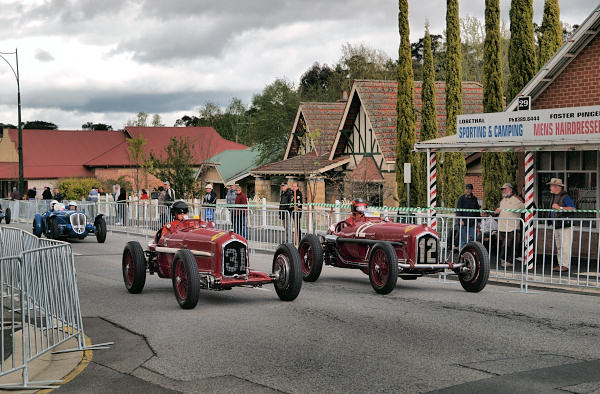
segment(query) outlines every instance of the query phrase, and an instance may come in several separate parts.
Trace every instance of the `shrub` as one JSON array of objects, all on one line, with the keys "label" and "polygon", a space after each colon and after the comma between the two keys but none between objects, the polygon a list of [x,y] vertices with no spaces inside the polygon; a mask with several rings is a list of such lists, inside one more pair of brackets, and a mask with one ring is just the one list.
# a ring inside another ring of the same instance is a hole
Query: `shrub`
[{"label": "shrub", "polygon": [[69,178],[59,181],[58,188],[63,195],[65,200],[81,200],[83,196],[86,200],[89,193],[93,186],[99,187],[101,183],[97,179],[93,178]]}]

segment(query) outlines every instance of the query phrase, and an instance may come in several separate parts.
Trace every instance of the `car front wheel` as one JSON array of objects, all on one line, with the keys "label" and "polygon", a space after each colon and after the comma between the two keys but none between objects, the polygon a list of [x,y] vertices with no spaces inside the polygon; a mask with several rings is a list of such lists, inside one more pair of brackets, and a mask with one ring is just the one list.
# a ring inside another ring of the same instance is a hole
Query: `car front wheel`
[{"label": "car front wheel", "polygon": [[200,281],[198,267],[194,256],[188,249],[181,249],[176,253],[173,261],[172,276],[172,280],[175,296],[181,308],[186,309],[193,309],[197,304],[199,298],[200,288]]},{"label": "car front wheel", "polygon": [[135,294],[141,293],[144,287],[146,278],[146,261],[142,247],[137,241],[129,241],[124,249],[122,259],[122,265],[123,277],[126,288],[130,293]]},{"label": "car front wheel", "polygon": [[11,212],[10,208],[6,208],[5,212],[4,213],[4,217],[6,225],[11,223]]},{"label": "car front wheel", "polygon": [[46,235],[49,238],[58,240],[60,237],[60,230],[58,222],[56,218],[57,217],[50,217],[48,220],[48,227]]},{"label": "car front wheel", "polygon": [[302,284],[302,269],[299,252],[292,243],[288,243],[279,245],[274,255],[272,268],[275,275],[274,286],[277,294],[282,301],[292,301],[298,297]]},{"label": "car front wheel", "polygon": [[106,239],[107,232],[106,223],[103,217],[100,217],[96,220],[95,227],[97,242],[100,243],[104,243]]},{"label": "car front wheel", "polygon": [[480,292],[486,285],[489,277],[490,269],[490,265],[489,256],[484,246],[478,242],[469,242],[462,247],[460,254],[460,261],[465,263],[465,270],[459,273],[459,280],[463,288],[468,292]]},{"label": "car front wheel", "polygon": [[314,282],[319,278],[323,265],[323,251],[321,243],[318,237],[313,234],[307,234],[302,239],[298,248],[302,266],[302,272],[304,281],[309,282]]},{"label": "car front wheel", "polygon": [[382,242],[374,245],[369,261],[369,276],[372,287],[378,294],[388,294],[395,288],[398,277],[398,258],[395,249],[388,243]]}]

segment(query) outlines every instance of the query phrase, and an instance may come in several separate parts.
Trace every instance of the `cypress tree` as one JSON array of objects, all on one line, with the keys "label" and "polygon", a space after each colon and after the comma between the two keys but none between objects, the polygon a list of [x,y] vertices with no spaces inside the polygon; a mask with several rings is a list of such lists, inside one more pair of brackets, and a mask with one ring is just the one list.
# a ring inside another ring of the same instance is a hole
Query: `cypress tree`
[{"label": "cypress tree", "polygon": [[[446,55],[446,135],[451,135],[456,134],[457,120],[457,115],[462,114],[462,59],[460,33],[458,0],[447,0],[446,27],[447,42]],[[461,195],[464,189],[464,183],[466,171],[464,156],[460,153],[444,153],[444,161],[442,171],[443,185],[443,201],[445,206],[450,207],[455,207],[459,196]]]},{"label": "cypress tree", "polygon": [[[425,36],[423,42],[423,77],[421,95],[421,117],[420,140],[425,141],[430,139],[439,138],[436,108],[435,81],[435,70],[429,29],[429,25],[427,22]],[[422,178],[425,186],[428,175],[427,170],[427,158],[425,154],[421,154],[421,164]],[[421,193],[422,202],[420,202],[420,206],[427,206],[427,191],[425,187],[424,193]]]},{"label": "cypress tree", "polygon": [[416,133],[414,103],[414,79],[409,32],[408,9],[408,0],[399,0],[399,32],[400,36],[399,57],[397,73],[398,94],[397,99],[397,134],[396,157],[396,176],[398,197],[400,206],[406,206],[407,202],[406,187],[404,183],[404,163],[410,161],[413,173],[410,193],[412,205],[418,204],[422,183],[418,175],[419,169],[419,155],[413,151],[416,140]]},{"label": "cypress tree", "polygon": [[546,0],[545,2],[543,18],[541,29],[540,52],[539,66],[542,67],[556,52],[562,44],[562,25],[560,21],[560,12],[558,0]]},{"label": "cypress tree", "polygon": [[[501,47],[500,34],[500,15],[499,0],[485,0],[485,29],[484,52],[483,104],[484,112],[501,112],[503,109],[503,92]],[[495,208],[501,199],[501,192],[499,188],[504,182],[505,177],[502,166],[502,153],[489,152],[482,154],[482,164],[483,170],[482,177],[484,197],[484,207],[491,209]]]},{"label": "cypress tree", "polygon": [[[511,36],[509,46],[509,60],[510,76],[508,84],[507,100],[511,101],[528,82],[533,78],[537,71],[533,21],[533,0],[512,0],[510,12],[510,28]],[[518,178],[518,157],[516,153],[507,153],[503,155],[503,165],[506,176],[506,181],[516,185]]]}]

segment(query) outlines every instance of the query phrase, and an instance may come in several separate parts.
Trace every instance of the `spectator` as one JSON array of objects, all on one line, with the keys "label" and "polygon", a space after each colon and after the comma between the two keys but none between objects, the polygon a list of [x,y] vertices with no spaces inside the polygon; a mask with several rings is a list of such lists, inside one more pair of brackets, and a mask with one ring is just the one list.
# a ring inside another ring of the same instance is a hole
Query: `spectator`
[{"label": "spectator", "polygon": [[159,186],[158,189],[158,195],[157,197],[159,209],[160,222],[161,226],[163,226],[168,222],[169,218],[169,214],[168,209],[166,205],[166,192],[163,186]]},{"label": "spectator", "polygon": [[481,216],[482,216],[481,224],[480,225],[480,229],[482,237],[482,243],[487,246],[490,242],[490,240],[493,236],[494,232],[498,231],[498,224],[496,220],[490,216],[488,212],[482,212]]},{"label": "spectator", "polygon": [[572,216],[567,212],[577,209],[573,200],[564,189],[565,185],[562,183],[562,179],[556,178],[552,178],[548,184],[552,195],[553,195],[551,208],[554,209],[549,216],[553,219],[554,229],[554,240],[557,253],[558,265],[552,269],[556,272],[562,272],[569,271],[570,267],[571,257],[572,239],[573,233],[570,220],[564,220]]},{"label": "spectator", "polygon": [[14,200],[20,200],[21,198],[21,194],[17,189],[16,187],[13,187],[11,195],[11,199]]},{"label": "spectator", "polygon": [[54,191],[54,200],[56,200],[61,203],[64,198],[63,194],[60,192],[58,188],[55,188]]},{"label": "spectator", "polygon": [[170,186],[170,182],[165,180],[164,184],[165,194],[165,202],[168,206],[169,205],[174,201],[175,201],[175,192]]},{"label": "spectator", "polygon": [[242,236],[247,239],[248,236],[247,231],[247,226],[246,221],[248,208],[247,207],[248,201],[246,195],[242,191],[241,187],[238,184],[236,187],[236,196],[235,205],[241,205],[244,207],[236,207],[234,212],[233,219],[234,231],[238,234]]},{"label": "spectator", "polygon": [[42,199],[45,200],[52,200],[53,198],[50,188],[51,187],[45,187],[45,188],[42,194]]},{"label": "spectator", "polygon": [[106,192],[104,191],[102,187],[100,187],[98,191],[100,197],[101,196],[106,196]]},{"label": "spectator", "polygon": [[148,194],[146,190],[144,189],[142,189],[140,197],[140,200],[148,200]]},{"label": "spectator", "polygon": [[215,207],[217,202],[217,198],[216,194],[213,189],[213,185],[209,183],[205,186],[206,191],[206,195],[204,196],[203,203],[205,206],[205,221],[214,221],[214,217]]},{"label": "spectator", "polygon": [[127,219],[127,194],[125,189],[123,188],[124,189],[119,188],[120,192],[117,198],[117,207],[118,217],[122,225],[126,225]]},{"label": "spectator", "polygon": [[35,200],[37,192],[35,188],[35,187],[32,189],[28,189],[27,194],[28,201],[29,200]]},{"label": "spectator", "polygon": [[[279,210],[279,217],[283,222],[285,230],[285,240],[286,242],[291,239],[289,221],[291,220],[293,195],[293,191],[289,188],[287,182],[282,182],[280,186],[281,186],[281,190]],[[286,213],[289,212],[289,214]]]},{"label": "spectator", "polygon": [[99,193],[96,186],[93,186],[88,195],[88,201],[93,202],[98,202],[99,197]]},{"label": "spectator", "polygon": [[119,184],[115,184],[114,186],[113,184],[113,193],[112,193],[114,201],[116,202],[117,201],[120,194],[120,186]]},{"label": "spectator", "polygon": [[302,215],[302,211],[303,197],[301,190],[299,190],[297,182],[293,182],[292,187],[292,199],[291,203],[292,219],[294,223],[295,233],[295,244],[297,245],[301,237],[301,224],[300,220]]},{"label": "spectator", "polygon": [[480,217],[480,212],[479,214],[480,206],[477,198],[473,193],[473,184],[465,184],[465,194],[460,197],[457,202],[457,207],[456,215],[459,219],[460,233],[459,250],[468,242],[474,240],[475,229],[477,222],[476,218]]},{"label": "spectator", "polygon": [[525,208],[524,204],[515,192],[511,183],[505,183],[501,188],[503,197],[494,213],[499,216],[498,223],[498,228],[500,240],[500,245],[501,267],[512,267],[515,256],[515,248],[518,247],[518,235],[520,227],[520,221],[521,213],[509,210],[521,210]]},{"label": "spectator", "polygon": [[232,183],[229,184],[229,190],[227,191],[226,198],[226,204],[229,206],[234,205],[237,194],[236,193],[236,184],[232,182]]}]

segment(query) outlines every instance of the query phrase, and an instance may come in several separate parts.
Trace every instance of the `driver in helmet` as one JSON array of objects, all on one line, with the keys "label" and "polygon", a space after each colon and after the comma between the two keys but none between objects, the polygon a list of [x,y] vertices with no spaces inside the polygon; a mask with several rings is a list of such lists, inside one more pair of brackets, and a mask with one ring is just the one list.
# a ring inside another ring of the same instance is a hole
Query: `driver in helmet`
[{"label": "driver in helmet", "polygon": [[55,209],[55,205],[59,203],[58,202],[57,200],[52,200],[50,204],[50,211],[54,211]]},{"label": "driver in helmet", "polygon": [[361,198],[357,198],[352,201],[351,206],[351,215],[345,222],[352,226],[356,224],[356,222],[365,220],[365,212],[367,208],[367,203]]},{"label": "driver in helmet", "polygon": [[77,210],[77,202],[72,200],[72,201],[69,202],[69,210],[73,210],[73,211]]},{"label": "driver in helmet", "polygon": [[184,201],[180,200],[173,203],[170,210],[173,218],[171,222],[164,225],[161,232],[161,236],[169,232],[175,231],[178,227],[182,225],[184,220],[187,218],[188,208],[187,204]]}]

